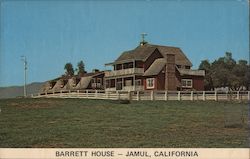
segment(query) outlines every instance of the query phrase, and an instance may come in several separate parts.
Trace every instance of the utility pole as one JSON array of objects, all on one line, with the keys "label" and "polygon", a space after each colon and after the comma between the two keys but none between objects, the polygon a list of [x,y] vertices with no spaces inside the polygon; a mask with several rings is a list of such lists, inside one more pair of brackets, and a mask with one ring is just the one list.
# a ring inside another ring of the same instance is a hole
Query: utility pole
[{"label": "utility pole", "polygon": [[27,97],[26,87],[27,73],[27,61],[26,56],[21,56],[22,60],[24,63],[24,90],[23,88],[24,92],[22,93],[24,93],[24,97]]}]

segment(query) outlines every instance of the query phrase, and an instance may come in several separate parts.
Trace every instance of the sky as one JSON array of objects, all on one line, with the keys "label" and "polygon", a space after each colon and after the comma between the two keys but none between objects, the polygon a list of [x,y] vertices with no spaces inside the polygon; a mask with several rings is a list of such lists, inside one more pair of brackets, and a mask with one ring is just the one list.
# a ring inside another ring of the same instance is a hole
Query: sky
[{"label": "sky", "polygon": [[226,51],[232,52],[234,60],[249,59],[249,7],[248,0],[140,0],[121,0],[117,1],[111,0],[77,0],[73,1],[67,0],[55,0],[51,1],[43,0],[0,0],[0,87],[6,86],[23,85],[23,63],[20,56],[26,56],[28,62],[27,79],[27,83],[47,81],[58,77],[65,73],[64,66],[67,62],[71,62],[75,68],[79,61],[83,59],[87,71],[91,72],[93,68],[103,70],[112,68],[103,65],[113,61],[124,51],[133,49],[138,46],[141,39],[141,33],[147,33],[146,40],[152,44],[180,47],[193,64],[193,69],[197,69],[201,61],[207,59],[211,62],[216,59],[223,56]]}]

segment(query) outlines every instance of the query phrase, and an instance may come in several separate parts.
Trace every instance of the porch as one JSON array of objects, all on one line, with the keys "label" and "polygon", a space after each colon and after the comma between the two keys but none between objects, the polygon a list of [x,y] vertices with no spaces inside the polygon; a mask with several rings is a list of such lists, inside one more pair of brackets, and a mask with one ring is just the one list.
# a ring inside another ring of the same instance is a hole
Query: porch
[{"label": "porch", "polygon": [[143,82],[141,81],[144,80],[140,77],[134,76],[126,76],[124,77],[110,78],[106,78],[105,81],[105,90],[108,91],[140,91],[144,90]]}]

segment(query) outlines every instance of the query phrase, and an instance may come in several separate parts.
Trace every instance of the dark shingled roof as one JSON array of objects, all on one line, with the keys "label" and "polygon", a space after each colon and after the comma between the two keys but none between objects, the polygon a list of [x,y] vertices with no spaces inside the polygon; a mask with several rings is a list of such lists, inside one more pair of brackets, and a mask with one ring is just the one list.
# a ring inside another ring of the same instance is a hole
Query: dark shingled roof
[{"label": "dark shingled roof", "polygon": [[174,47],[157,45],[149,44],[144,44],[146,45],[139,46],[137,47],[133,50],[123,52],[117,59],[114,63],[118,63],[123,61],[136,60],[140,60],[145,61],[157,48],[161,54],[162,54],[165,58],[167,54],[174,54],[176,59],[176,63],[177,65],[181,65],[192,66],[192,64],[182,51],[180,48]]}]

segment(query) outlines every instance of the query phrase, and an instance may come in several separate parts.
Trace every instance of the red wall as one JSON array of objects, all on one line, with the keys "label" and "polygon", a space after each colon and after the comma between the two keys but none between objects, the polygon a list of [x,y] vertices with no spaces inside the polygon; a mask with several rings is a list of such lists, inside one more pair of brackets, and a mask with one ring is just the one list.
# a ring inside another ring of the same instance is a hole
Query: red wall
[{"label": "red wall", "polygon": [[191,79],[193,79],[193,87],[195,90],[202,91],[204,90],[204,77],[202,77],[196,76],[195,78],[195,76]]},{"label": "red wall", "polygon": [[156,86],[157,90],[165,90],[165,73],[162,73],[162,70],[157,76],[156,82],[157,84],[157,88]]}]

